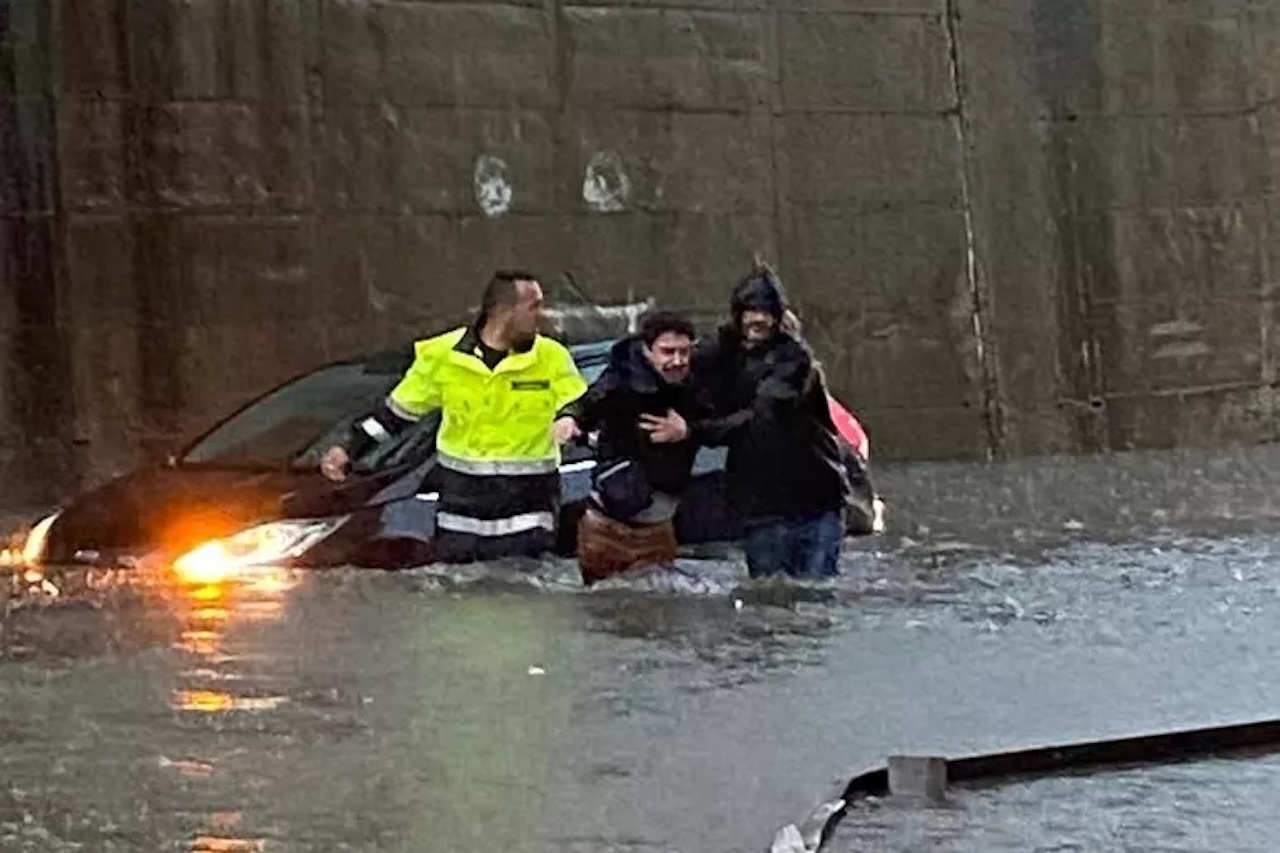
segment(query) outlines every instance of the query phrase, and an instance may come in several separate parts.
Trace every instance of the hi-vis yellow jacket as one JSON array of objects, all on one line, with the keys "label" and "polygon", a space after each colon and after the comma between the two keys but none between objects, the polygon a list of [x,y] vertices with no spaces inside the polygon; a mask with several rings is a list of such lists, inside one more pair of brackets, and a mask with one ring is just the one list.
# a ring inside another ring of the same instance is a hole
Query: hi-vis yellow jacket
[{"label": "hi-vis yellow jacket", "polygon": [[480,355],[478,336],[473,328],[464,327],[415,343],[415,361],[387,398],[387,407],[400,418],[416,421],[432,410],[441,409],[441,422],[436,442],[441,464],[460,472],[483,475],[547,473],[557,470],[560,454],[551,429],[557,411],[583,394],[587,386],[567,348],[553,339],[539,335],[527,351],[510,353],[490,371]]}]

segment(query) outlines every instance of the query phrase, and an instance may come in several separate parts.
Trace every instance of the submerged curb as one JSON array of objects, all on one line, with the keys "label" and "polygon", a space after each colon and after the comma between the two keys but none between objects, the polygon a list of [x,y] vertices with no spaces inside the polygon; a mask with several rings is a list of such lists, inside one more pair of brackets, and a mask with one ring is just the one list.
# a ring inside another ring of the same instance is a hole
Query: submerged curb
[{"label": "submerged curb", "polygon": [[[1280,751],[1280,718],[1111,739],[1090,741],[944,759],[946,782],[961,782],[995,784],[1083,769],[1106,769],[1183,761],[1245,750],[1261,753]],[[775,837],[770,853],[813,853],[823,848],[848,812],[850,803],[872,797],[882,797],[890,793],[889,763],[859,774],[839,789],[801,823],[785,826]]]}]

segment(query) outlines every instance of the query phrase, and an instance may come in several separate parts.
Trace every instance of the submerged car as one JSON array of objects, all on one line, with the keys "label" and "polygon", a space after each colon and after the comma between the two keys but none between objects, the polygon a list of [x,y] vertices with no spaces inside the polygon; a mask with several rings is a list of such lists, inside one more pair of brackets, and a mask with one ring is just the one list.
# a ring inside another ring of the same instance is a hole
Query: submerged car
[{"label": "submerged car", "polygon": [[[163,463],[142,467],[81,495],[34,526],[27,536],[22,560],[31,565],[74,565],[99,568],[127,568],[155,558],[173,564],[179,576],[194,581],[218,578],[245,566],[262,565],[320,568],[353,565],[391,570],[431,563],[436,497],[433,489],[437,416],[428,416],[392,441],[355,460],[349,477],[341,483],[327,480],[318,471],[320,457],[345,431],[352,420],[385,397],[412,362],[412,346],[356,359],[331,363],[282,384],[239,409]],[[695,464],[695,479],[676,519],[677,536],[683,545],[725,542],[739,538],[743,526],[724,500],[723,449],[702,448]],[[866,438],[855,418],[834,398],[831,403],[857,493],[847,524],[851,535],[868,534],[876,527],[875,499],[864,463]],[[562,504],[557,553],[574,554],[577,522],[585,507],[595,461],[590,444],[566,446],[562,456]],[[603,371],[613,339],[574,345],[570,348],[585,378],[591,382]]]}]

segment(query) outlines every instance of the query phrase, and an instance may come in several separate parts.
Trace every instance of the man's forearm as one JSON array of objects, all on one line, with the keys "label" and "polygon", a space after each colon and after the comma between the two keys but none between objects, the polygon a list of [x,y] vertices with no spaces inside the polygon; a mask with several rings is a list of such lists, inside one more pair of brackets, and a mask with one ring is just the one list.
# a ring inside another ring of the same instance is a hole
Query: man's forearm
[{"label": "man's forearm", "polygon": [[584,413],[587,408],[587,399],[589,392],[561,407],[556,413],[555,418],[558,419],[566,417],[571,418],[581,426],[583,422],[586,418]]},{"label": "man's forearm", "polygon": [[721,446],[730,442],[736,432],[748,425],[754,416],[753,408],[746,408],[721,417],[704,417],[688,421],[691,438],[700,445],[709,446]]},{"label": "man's forearm", "polygon": [[608,369],[579,397],[561,408],[555,418],[571,417],[584,432],[589,432],[596,428],[601,417],[601,410],[605,400],[613,390],[616,384],[612,373]]},{"label": "man's forearm", "polygon": [[800,395],[792,383],[781,377],[767,377],[758,387],[749,405],[721,416],[705,416],[688,419],[691,434],[698,443],[708,446],[720,446],[731,442],[737,432],[750,428],[753,422],[775,418],[779,411],[799,403]]},{"label": "man's forearm", "polygon": [[346,440],[342,443],[349,456],[354,459],[360,457],[376,446],[391,440],[414,424],[415,420],[403,417],[384,402],[373,411],[356,419],[349,431]]}]

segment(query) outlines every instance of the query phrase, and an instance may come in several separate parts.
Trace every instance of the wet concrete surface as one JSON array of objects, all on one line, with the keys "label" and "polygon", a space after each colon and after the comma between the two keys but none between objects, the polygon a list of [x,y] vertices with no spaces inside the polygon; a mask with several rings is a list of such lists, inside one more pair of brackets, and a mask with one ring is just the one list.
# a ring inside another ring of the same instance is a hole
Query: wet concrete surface
[{"label": "wet concrete surface", "polygon": [[[645,578],[584,593],[567,563],[546,564],[527,579],[495,566],[445,574],[425,569],[399,575],[346,571],[303,576],[268,571],[246,586],[195,589],[125,586],[106,578],[52,601],[9,600],[0,639],[0,850],[175,850],[760,851],[781,825],[799,819],[847,778],[901,751],[954,755],[1261,717],[1280,710],[1280,684],[1268,667],[1280,649],[1279,525],[1249,493],[1266,490],[1267,448],[1241,457],[1171,455],[975,466],[917,466],[884,473],[886,493],[901,502],[897,532],[850,547],[844,578],[831,586],[749,586],[732,560],[683,561],[684,577]],[[964,849],[1091,848],[1099,828],[1081,817],[1165,779],[1157,772],[1134,781],[1040,782],[967,796],[952,811],[924,814],[886,805],[849,815],[831,849],[895,849],[901,838]],[[1126,845],[1200,849],[1187,828],[1266,783],[1256,768],[1239,789],[1219,776],[1200,815],[1164,788]],[[1216,837],[1214,849],[1249,849],[1247,834]]]}]

